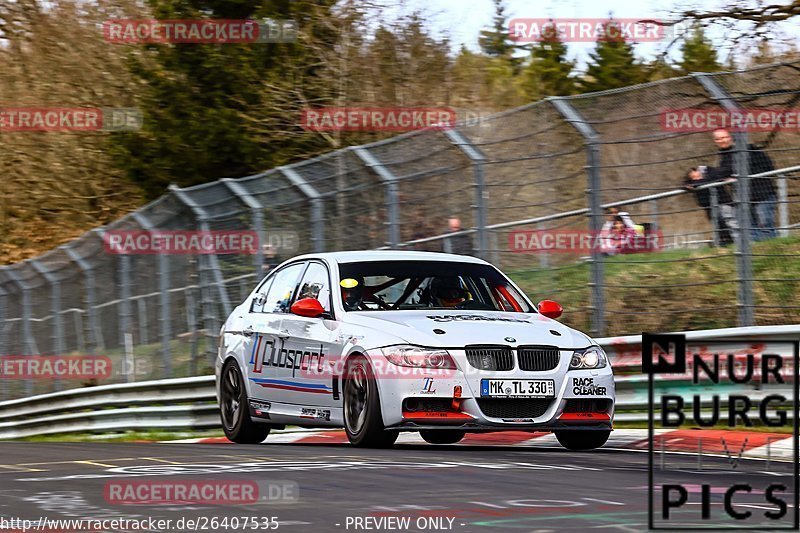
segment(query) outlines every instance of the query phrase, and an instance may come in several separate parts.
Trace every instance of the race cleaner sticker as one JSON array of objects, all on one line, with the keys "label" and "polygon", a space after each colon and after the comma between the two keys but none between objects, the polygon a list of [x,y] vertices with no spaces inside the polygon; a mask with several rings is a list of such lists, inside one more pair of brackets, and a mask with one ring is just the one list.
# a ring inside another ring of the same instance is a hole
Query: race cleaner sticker
[{"label": "race cleaner sticker", "polygon": [[602,396],[606,395],[606,387],[602,386],[596,385],[593,378],[589,377],[581,378],[575,377],[573,380],[573,387],[572,391],[574,395],[586,395],[593,396],[597,395]]}]

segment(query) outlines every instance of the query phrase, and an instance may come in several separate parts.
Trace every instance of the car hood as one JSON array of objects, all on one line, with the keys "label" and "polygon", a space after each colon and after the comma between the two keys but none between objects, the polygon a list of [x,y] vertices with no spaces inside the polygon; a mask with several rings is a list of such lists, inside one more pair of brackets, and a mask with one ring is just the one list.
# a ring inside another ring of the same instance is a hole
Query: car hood
[{"label": "car hood", "polygon": [[532,344],[556,346],[560,348],[584,348],[594,343],[588,336],[540,314],[490,311],[438,310],[403,310],[390,311],[347,312],[345,320],[350,324],[383,332],[387,337],[385,343],[378,342],[368,348],[394,344],[388,337],[395,337],[411,344],[440,347],[456,347],[474,344],[490,344],[515,345]]}]

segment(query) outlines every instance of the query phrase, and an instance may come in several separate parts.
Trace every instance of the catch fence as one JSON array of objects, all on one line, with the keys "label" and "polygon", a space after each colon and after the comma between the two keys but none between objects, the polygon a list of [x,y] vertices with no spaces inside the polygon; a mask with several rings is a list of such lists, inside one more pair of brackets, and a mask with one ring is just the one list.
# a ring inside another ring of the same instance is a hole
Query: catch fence
[{"label": "catch fence", "polygon": [[[664,114],[677,110],[726,111],[796,109],[800,94],[800,63],[782,63],[739,72],[693,75],[598,93],[546,99],[517,109],[460,123],[454,128],[414,132],[362,146],[351,147],[240,179],[225,179],[187,188],[172,187],[164,196],[125,217],[33,259],[0,268],[0,355],[104,354],[120,369],[140,368],[140,372],[117,372],[102,383],[202,375],[210,372],[221,322],[271,267],[298,253],[382,248],[448,250],[458,245],[458,234],[448,231],[448,218],[459,218],[473,254],[487,259],[508,273],[534,300],[555,299],[564,305],[563,322],[596,335],[798,323],[800,287],[800,206],[800,138],[797,125],[734,133],[733,183],[708,187],[709,206],[699,206],[694,191],[682,190],[688,168],[717,164],[718,151],[709,128],[670,129]],[[261,244],[252,255],[111,254],[103,244],[104,233],[126,231],[255,231]],[[607,217],[604,206],[618,206],[649,234],[659,236],[659,250],[606,256],[598,247],[533,252],[518,236],[600,231]],[[763,239],[754,233],[753,174],[771,178],[776,190],[776,234]],[[0,379],[0,398],[10,398],[75,386],[68,382]],[[774,171],[753,173],[748,145],[759,145],[774,163]],[[740,231],[731,244],[719,212],[728,209]],[[732,193],[731,202],[720,199],[723,189]]]}]

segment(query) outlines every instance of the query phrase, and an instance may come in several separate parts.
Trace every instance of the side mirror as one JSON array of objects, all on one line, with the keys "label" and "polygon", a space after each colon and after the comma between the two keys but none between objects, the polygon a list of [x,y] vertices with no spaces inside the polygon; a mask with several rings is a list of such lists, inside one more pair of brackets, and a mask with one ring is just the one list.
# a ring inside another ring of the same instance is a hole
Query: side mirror
[{"label": "side mirror", "polygon": [[316,318],[325,313],[325,311],[318,299],[312,298],[304,298],[297,301],[291,306],[290,311],[294,314],[301,316],[312,318]]},{"label": "side mirror", "polygon": [[563,313],[563,309],[561,305],[554,301],[550,300],[542,300],[538,305],[538,311],[544,316],[553,319],[560,317]]}]

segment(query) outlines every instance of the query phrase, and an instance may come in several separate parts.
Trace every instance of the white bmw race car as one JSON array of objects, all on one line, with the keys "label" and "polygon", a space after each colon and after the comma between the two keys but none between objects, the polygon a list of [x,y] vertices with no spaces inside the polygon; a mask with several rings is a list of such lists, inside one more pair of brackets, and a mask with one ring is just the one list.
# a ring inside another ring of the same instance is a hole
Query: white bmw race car
[{"label": "white bmw race car", "polygon": [[535,308],[518,287],[490,263],[471,257],[430,252],[362,251],[298,256],[276,267],[232,313],[223,326],[216,365],[217,391],[225,436],[237,443],[259,443],[266,438],[271,428],[282,429],[288,424],[306,427],[343,427],[354,446],[392,446],[400,431],[418,431],[429,444],[457,443],[466,432],[514,430],[552,431],[566,449],[585,450],[602,446],[611,434],[615,394],[612,368],[603,350],[591,338],[554,320],[563,312],[559,304],[545,299]]}]

